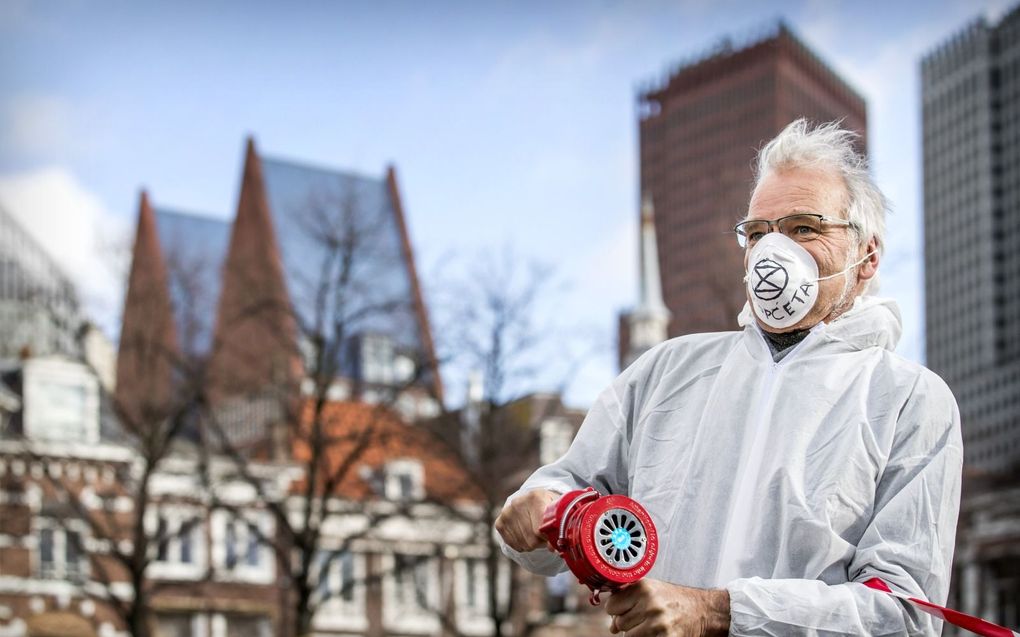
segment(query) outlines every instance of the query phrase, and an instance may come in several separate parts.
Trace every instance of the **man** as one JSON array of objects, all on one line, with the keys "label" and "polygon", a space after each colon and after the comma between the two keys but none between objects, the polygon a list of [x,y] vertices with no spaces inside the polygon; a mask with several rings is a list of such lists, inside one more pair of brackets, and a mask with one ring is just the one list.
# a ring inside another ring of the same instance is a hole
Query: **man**
[{"label": "man", "polygon": [[611,629],[629,637],[707,635],[936,635],[941,622],[861,583],[877,576],[895,591],[945,604],[959,503],[962,454],[958,408],[948,388],[934,373],[892,353],[902,329],[895,303],[866,294],[876,278],[883,245],[885,201],[853,147],[855,135],[830,123],[813,129],[798,119],[760,151],[747,218],[734,229],[744,250],[748,304],[739,318],[743,331],[683,336],[654,347],[618,377],[592,407],[570,449],[561,459],[536,471],[509,500],[496,523],[506,554],[534,572],[552,574],[565,568],[561,558],[547,550],[538,529],[544,508],[566,491],[592,486],[603,493],[627,494],[648,509],[661,539],[658,559],[648,578],[608,599]]}]

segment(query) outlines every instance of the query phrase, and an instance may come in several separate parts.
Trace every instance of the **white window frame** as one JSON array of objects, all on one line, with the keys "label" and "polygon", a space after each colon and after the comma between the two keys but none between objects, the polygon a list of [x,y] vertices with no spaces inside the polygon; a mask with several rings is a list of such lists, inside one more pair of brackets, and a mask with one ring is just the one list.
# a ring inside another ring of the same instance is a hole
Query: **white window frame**
[{"label": "white window frame", "polygon": [[[24,397],[23,401],[24,421],[24,433],[27,438],[81,444],[99,444],[99,385],[98,380],[85,365],[55,357],[28,359],[24,365]],[[81,437],[71,437],[54,430],[52,422],[47,422],[46,387],[55,385],[73,387],[82,390]]]},{"label": "white window frame", "polygon": [[[424,468],[421,461],[413,458],[403,458],[387,462],[384,468],[384,490],[386,498],[393,501],[406,502],[423,500],[425,496],[424,479]],[[401,477],[407,477],[410,484],[410,493],[405,496],[403,492],[401,481]]]},{"label": "white window frame", "polygon": [[[263,536],[270,539],[274,537],[275,523],[269,511],[245,511],[240,519],[230,512],[216,509],[211,517],[212,563],[216,571],[216,579],[223,581],[241,581],[253,583],[268,584],[272,583],[275,577],[276,563],[273,547],[267,543],[259,541],[257,535],[249,528],[249,524],[255,524]],[[227,560],[228,553],[226,543],[228,535],[227,530],[228,526],[233,528],[239,550],[235,564],[228,567]],[[257,565],[248,564],[247,558],[249,542],[253,539],[259,543],[256,549]]]},{"label": "white window frame", "polygon": [[[145,522],[146,530],[152,540],[150,548],[151,556],[150,573],[153,578],[196,580],[202,578],[205,572],[207,561],[207,549],[205,539],[204,511],[198,507],[177,505],[161,505],[147,510]],[[159,542],[157,538],[160,519],[166,520],[169,537],[166,539],[168,560],[158,560]],[[182,562],[182,555],[184,539],[180,533],[182,527],[196,519],[200,521],[193,524],[187,533],[191,542],[191,562]]]},{"label": "white window frame", "polygon": [[[315,594],[319,605],[312,622],[312,628],[316,630],[333,631],[349,631],[362,632],[368,629],[368,620],[366,610],[366,601],[365,580],[367,571],[366,558],[364,554],[347,550],[345,554],[349,555],[352,562],[354,584],[351,590],[352,597],[350,601],[343,599],[338,592],[345,584],[340,556],[334,557],[327,572],[329,587],[333,594],[324,600],[318,599],[319,589],[317,585]],[[331,551],[325,550],[323,556]],[[321,563],[317,561],[316,568]]]},{"label": "white window frame", "polygon": [[[89,544],[89,535],[87,526],[82,520],[66,520],[61,522],[49,517],[33,517],[33,533],[35,549],[32,553],[32,573],[40,579],[49,580],[87,581],[90,574],[89,552],[86,548]],[[67,556],[67,531],[78,533],[80,554],[77,567],[73,569],[68,567]],[[54,559],[51,566],[45,567],[42,561],[42,547],[41,534],[44,529],[52,532],[53,542],[52,551]]]},{"label": "white window frame", "polygon": [[543,420],[540,424],[539,462],[543,465],[551,464],[559,459],[568,449],[574,437],[573,427],[568,419],[560,417],[552,417]]},{"label": "white window frame", "polygon": [[[493,630],[489,609],[488,568],[485,558],[471,558],[467,557],[456,560],[454,564],[456,612],[458,629],[464,634],[479,635],[487,635],[492,634]],[[475,605],[469,605],[469,587],[473,584],[474,589]],[[473,571],[473,580],[469,575],[469,571]]]},{"label": "white window frame", "polygon": [[392,385],[394,381],[394,366],[395,350],[393,341],[387,336],[379,334],[365,333],[360,337],[360,361],[361,365],[360,376],[363,381],[370,384],[385,385]]},{"label": "white window frame", "polygon": [[[439,606],[440,581],[439,572],[439,560],[435,555],[405,553],[403,555],[411,559],[423,558],[423,562],[410,569],[405,570],[399,578],[395,571],[396,565],[396,555],[392,553],[382,555],[382,564],[385,575],[383,579],[383,621],[385,629],[396,632],[416,634],[437,634],[441,628],[437,613],[442,612]],[[413,585],[414,568],[423,568],[426,585],[425,598],[427,608],[421,608],[417,601],[406,603],[416,595]],[[403,587],[404,604],[398,603],[398,587]]]}]

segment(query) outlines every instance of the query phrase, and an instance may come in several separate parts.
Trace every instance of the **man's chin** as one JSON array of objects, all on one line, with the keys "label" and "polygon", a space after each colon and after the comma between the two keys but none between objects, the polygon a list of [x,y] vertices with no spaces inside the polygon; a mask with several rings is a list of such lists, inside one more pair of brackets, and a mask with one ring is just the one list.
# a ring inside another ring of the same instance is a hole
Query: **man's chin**
[{"label": "man's chin", "polygon": [[817,317],[808,316],[792,326],[780,328],[770,326],[765,323],[759,318],[755,316],[756,321],[759,327],[764,331],[773,334],[783,334],[807,330],[817,325],[820,321]]}]

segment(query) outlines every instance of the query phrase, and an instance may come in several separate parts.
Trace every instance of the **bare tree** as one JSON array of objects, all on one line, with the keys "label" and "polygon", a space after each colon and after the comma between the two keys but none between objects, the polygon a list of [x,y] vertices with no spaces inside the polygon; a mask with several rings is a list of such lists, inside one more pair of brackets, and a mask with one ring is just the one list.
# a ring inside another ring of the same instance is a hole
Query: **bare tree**
[{"label": "bare tree", "polygon": [[[528,576],[516,564],[503,558],[493,531],[494,521],[506,499],[539,463],[542,423],[551,417],[562,417],[566,410],[561,399],[574,375],[593,353],[610,347],[587,328],[562,324],[554,302],[563,290],[548,267],[521,259],[510,249],[481,256],[465,270],[471,273],[435,292],[446,301],[440,304],[445,326],[440,341],[450,374],[470,384],[463,408],[446,412],[433,426],[433,433],[464,469],[465,482],[456,487],[477,496],[480,506],[471,509],[449,508],[449,512],[472,523],[478,543],[485,547],[484,562],[488,580],[486,610],[494,635],[527,635],[540,625],[519,608]],[[534,394],[538,389],[552,388],[541,396]]]},{"label": "bare tree", "polygon": [[[84,477],[46,471],[42,474],[43,513],[63,530],[67,554],[78,556],[89,564],[86,572],[75,571],[69,579],[79,585],[82,593],[106,605],[119,619],[132,637],[150,637],[154,630],[151,602],[165,584],[151,577],[151,567],[170,540],[190,534],[204,519],[204,514],[193,515],[173,529],[152,522],[158,518],[159,498],[153,491],[153,479],[193,429],[205,402],[202,360],[184,355],[176,343],[171,305],[167,295],[168,283],[188,288],[191,295],[199,294],[196,281],[182,264],[171,257],[157,268],[150,263],[131,269],[133,296],[127,300],[135,314],[133,326],[122,332],[120,346],[120,375],[117,393],[101,393],[100,425],[103,441],[125,451],[100,469],[113,478],[92,483]],[[78,358],[97,378],[101,373],[85,355],[89,325],[76,313],[68,313],[54,307],[50,314],[55,323],[75,322],[58,328],[78,335]],[[31,440],[23,440],[25,456],[46,467],[50,458]]]},{"label": "bare tree", "polygon": [[[233,461],[234,477],[251,485],[273,518],[276,532],[259,538],[271,548],[288,590],[284,613],[289,634],[301,636],[311,633],[313,619],[325,602],[344,591],[332,591],[321,585],[327,574],[358,539],[366,537],[385,519],[408,514],[407,504],[380,507],[360,506],[360,502],[380,498],[360,469],[379,460],[379,450],[393,444],[406,444],[410,432],[401,417],[436,394],[435,369],[419,342],[421,328],[407,280],[395,271],[406,258],[385,204],[359,183],[338,183],[333,187],[312,191],[291,214],[293,224],[279,240],[303,252],[289,262],[290,271],[268,272],[239,260],[227,264],[226,284],[247,294],[221,302],[219,322],[235,335],[222,331],[219,367],[213,380],[228,387],[204,425],[215,452]],[[250,469],[249,460],[263,452],[231,434],[232,414],[254,398],[270,404],[261,432],[271,438],[273,457],[290,459],[301,477],[288,498],[273,499]],[[271,343],[281,364],[256,376],[221,371],[257,369],[266,349],[247,346],[252,340]],[[329,530],[330,521],[358,516],[357,529],[338,534]],[[271,279],[285,274],[290,287],[284,295]],[[239,333],[248,334],[239,348],[227,342]],[[230,509],[230,505],[218,499],[214,506]],[[382,349],[379,361],[368,360],[375,352]],[[230,388],[230,381],[244,381]]]}]

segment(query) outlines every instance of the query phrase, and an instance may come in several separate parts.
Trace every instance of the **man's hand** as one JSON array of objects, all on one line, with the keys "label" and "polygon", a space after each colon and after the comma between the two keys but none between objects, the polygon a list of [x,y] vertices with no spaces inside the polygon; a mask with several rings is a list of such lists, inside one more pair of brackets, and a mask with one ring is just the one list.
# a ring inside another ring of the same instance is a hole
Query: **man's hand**
[{"label": "man's hand", "polygon": [[730,616],[728,591],[722,590],[709,590],[685,587],[645,578],[623,590],[613,593],[605,607],[606,611],[612,618],[611,633],[625,633],[625,637],[698,637],[725,636],[729,633]]},{"label": "man's hand", "polygon": [[525,492],[513,499],[501,512],[495,522],[495,528],[509,547],[519,552],[527,552],[547,545],[545,538],[539,534],[544,512],[548,505],[554,502],[561,496],[557,492],[543,489],[536,489]]}]

